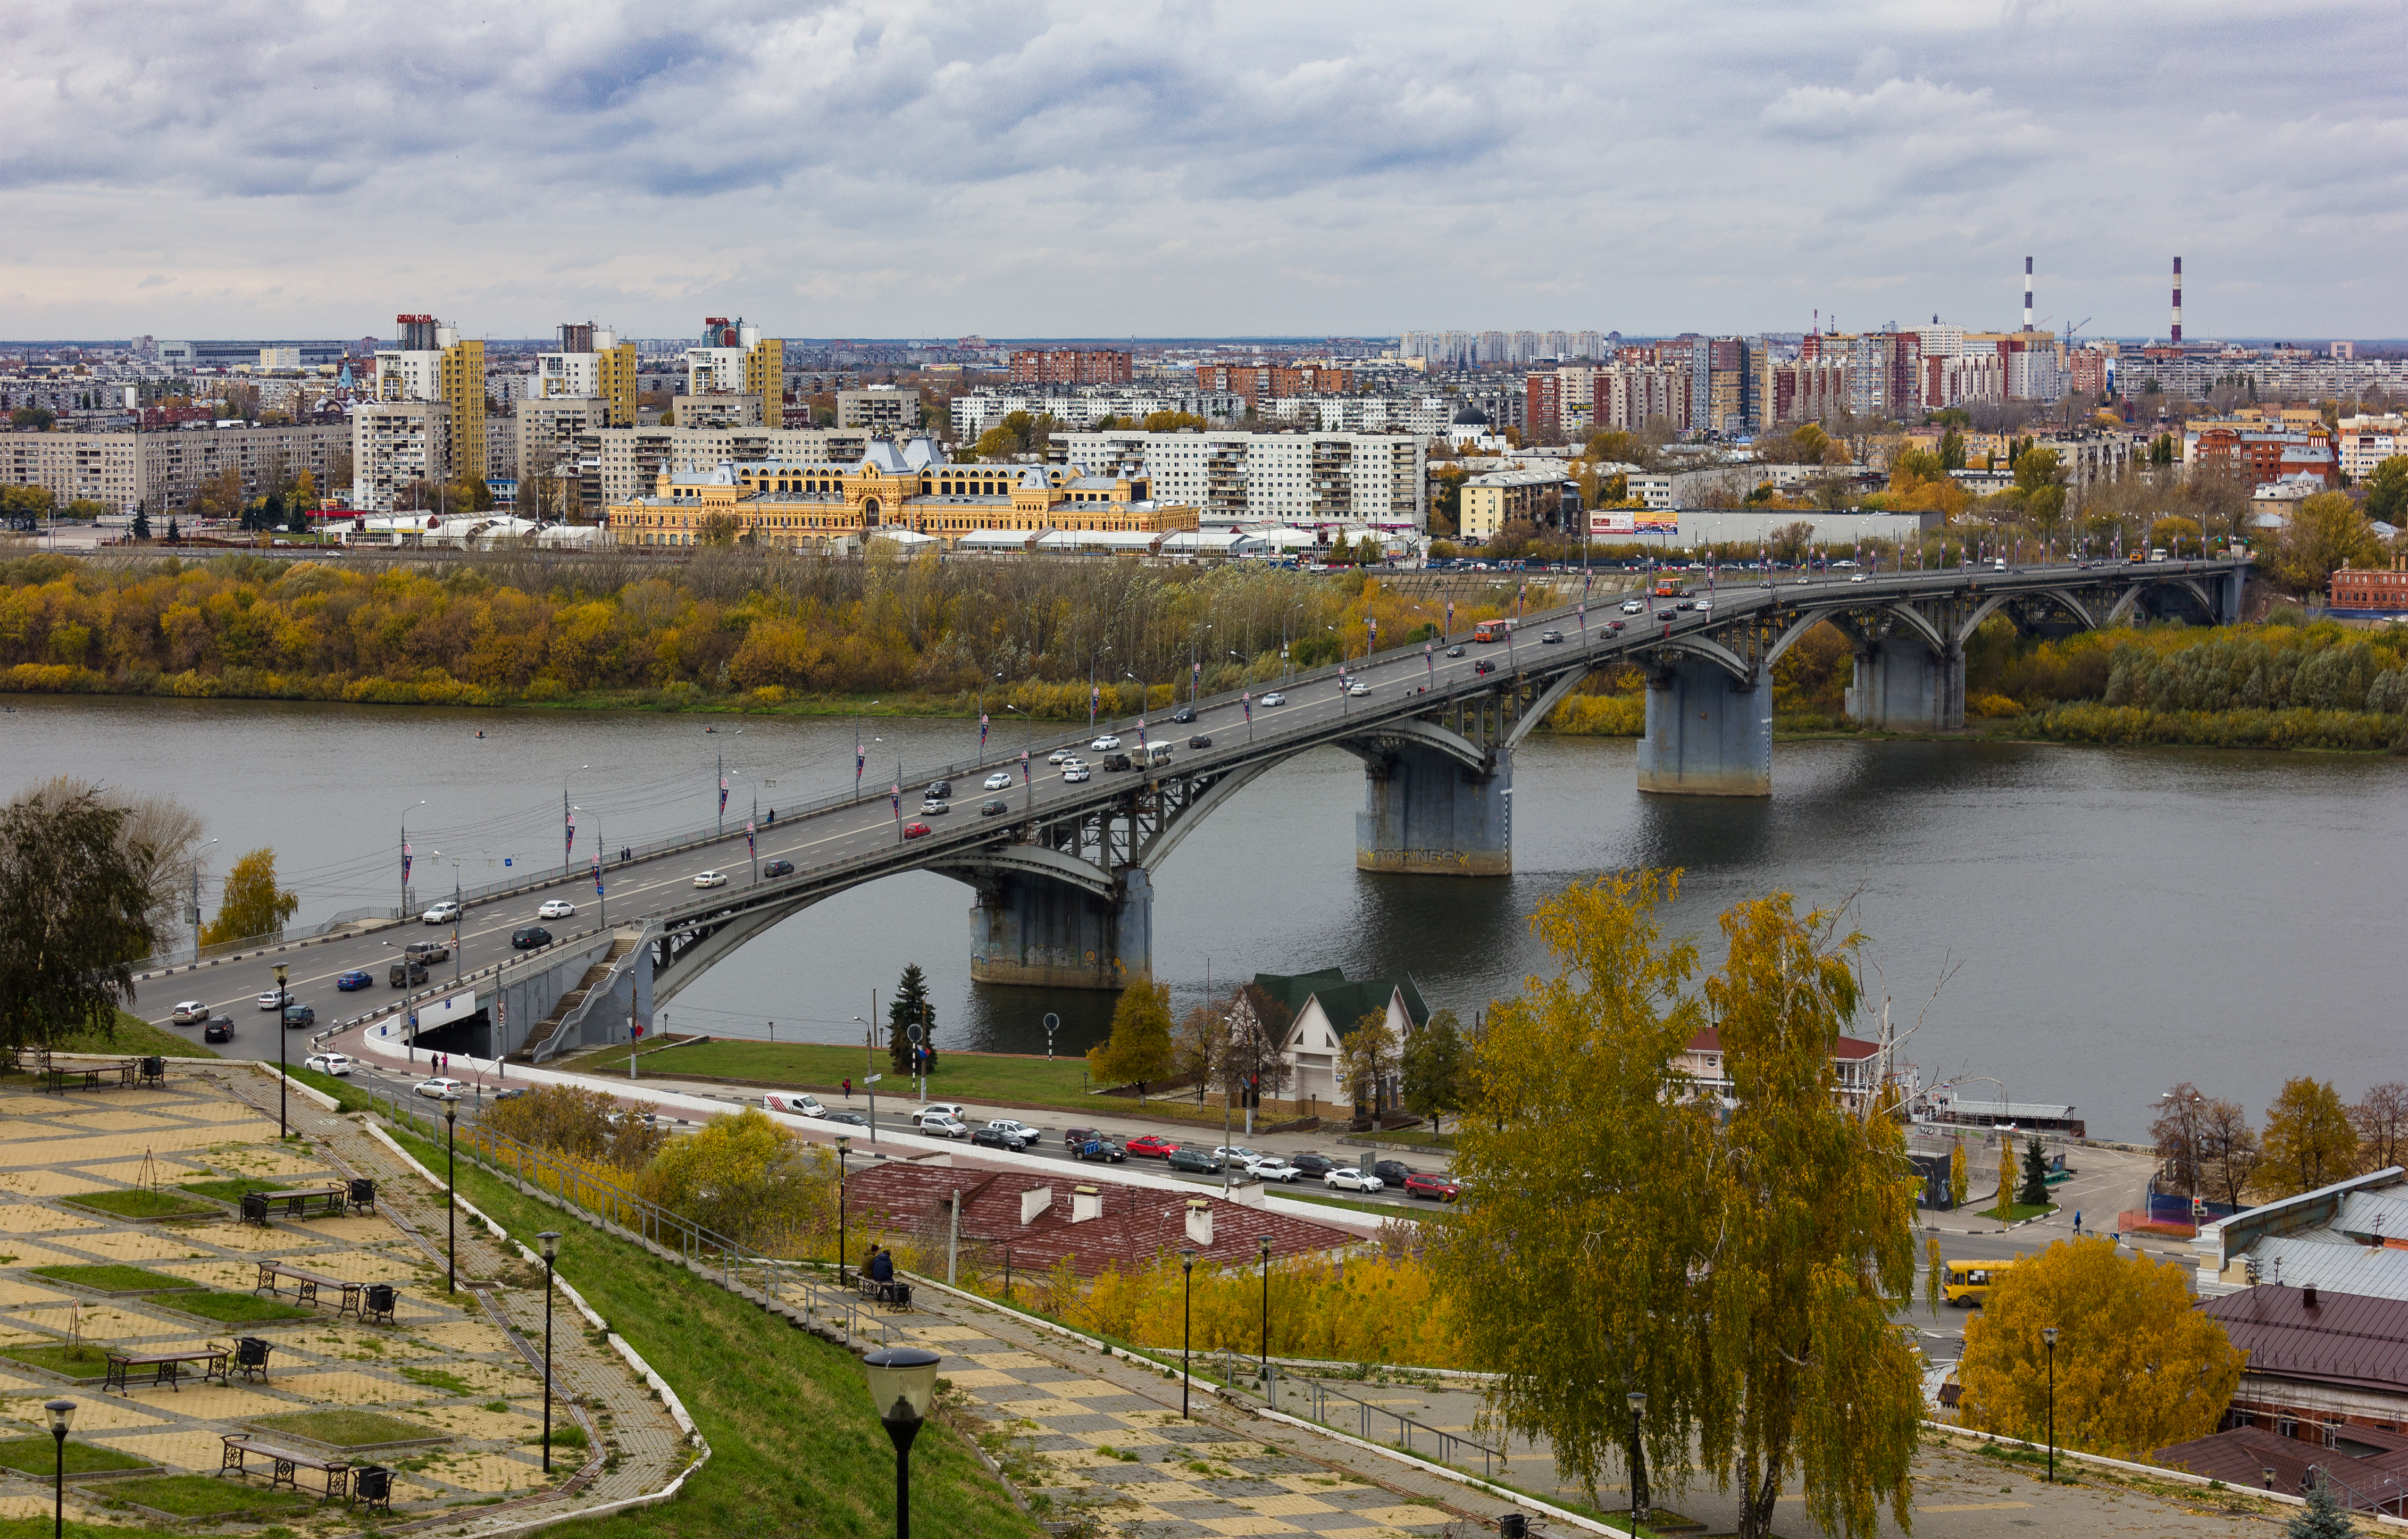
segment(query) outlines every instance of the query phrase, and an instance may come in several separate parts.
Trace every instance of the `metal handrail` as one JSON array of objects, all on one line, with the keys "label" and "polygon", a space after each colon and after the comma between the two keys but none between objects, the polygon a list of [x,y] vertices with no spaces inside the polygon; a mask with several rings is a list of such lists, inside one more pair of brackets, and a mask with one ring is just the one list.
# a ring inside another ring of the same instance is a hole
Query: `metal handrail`
[{"label": "metal handrail", "polygon": [[[1419,1432],[1436,1441],[1439,1462],[1468,1466],[1469,1460],[1457,1457],[1456,1448],[1479,1452],[1483,1477],[1494,1478],[1494,1471],[1507,1468],[1507,1454],[1469,1438],[1427,1424],[1389,1408],[1376,1405],[1316,1375],[1283,1375],[1290,1384],[1299,1384],[1312,1409],[1310,1419],[1333,1428],[1326,1399],[1333,1394],[1356,1405],[1360,1437],[1372,1441],[1374,1415],[1397,1422],[1397,1446],[1414,1453],[1413,1434]],[[1217,1348],[1203,1356],[1208,1363],[1218,1359],[1224,1365],[1223,1381],[1233,1388],[1246,1388],[1245,1380],[1260,1373],[1260,1359],[1226,1348]],[[1283,1376],[1273,1363],[1269,1380],[1251,1391],[1263,1396],[1267,1404],[1277,1409],[1278,1386]]]},{"label": "metal handrail", "polygon": [[[877,1328],[879,1345],[889,1345],[892,1326],[883,1318],[862,1309],[859,1295],[803,1273],[804,1262],[769,1257],[628,1190],[595,1179],[589,1172],[556,1159],[545,1150],[473,1124],[466,1141],[454,1140],[453,1150],[532,1195],[546,1191],[568,1207],[583,1212],[605,1231],[672,1253],[730,1290],[746,1282],[748,1268],[761,1291],[776,1302],[795,1303],[807,1315],[842,1320],[847,1342],[860,1341],[865,1318]],[[388,1119],[435,1141],[444,1137],[436,1118],[391,1093],[369,1091],[369,1100]],[[557,1185],[543,1185],[547,1175]]]}]

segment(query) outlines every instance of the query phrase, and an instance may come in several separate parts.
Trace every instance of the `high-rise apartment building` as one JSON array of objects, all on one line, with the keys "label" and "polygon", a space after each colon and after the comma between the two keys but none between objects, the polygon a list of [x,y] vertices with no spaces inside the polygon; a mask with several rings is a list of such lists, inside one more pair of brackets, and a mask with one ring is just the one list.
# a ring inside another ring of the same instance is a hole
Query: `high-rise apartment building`
[{"label": "high-rise apartment building", "polygon": [[1197,367],[1196,376],[1198,391],[1239,395],[1250,402],[1300,396],[1350,393],[1355,378],[1352,370],[1319,366],[1252,366],[1209,365]]},{"label": "high-rise apartment building", "polygon": [[358,511],[391,512],[398,494],[418,482],[439,487],[454,480],[454,466],[474,467],[471,473],[481,474],[485,467],[481,398],[476,409],[477,457],[465,458],[453,435],[454,413],[446,400],[380,400],[360,403],[351,413],[352,454],[351,507]]},{"label": "high-rise apartment building", "polygon": [[[447,425],[430,438],[429,445],[439,449],[443,458],[423,467],[426,480],[451,480],[454,465],[480,477],[488,459],[485,439],[485,365],[483,342],[459,338],[456,326],[424,314],[397,315],[398,347],[377,350],[376,400],[382,403],[442,403],[448,408]],[[355,486],[358,482],[356,455],[358,437],[354,434]]]},{"label": "high-rise apartment building", "polygon": [[[784,378],[781,339],[762,338],[759,328],[738,318],[714,317],[706,319],[701,345],[685,350],[688,400],[679,404],[679,420],[685,423],[688,405],[696,405],[695,416],[775,425],[782,424]],[[731,410],[724,399],[715,410],[708,397],[751,397],[752,408]]]},{"label": "high-rise apartment building", "polygon": [[1757,424],[1763,429],[1837,417],[1848,410],[1851,394],[1850,367],[1832,356],[1773,362],[1768,357],[1759,367]]},{"label": "high-rise apartment building", "polygon": [[896,433],[917,428],[921,425],[921,401],[917,389],[886,384],[837,392],[837,427],[847,429],[863,429],[882,433]]},{"label": "high-rise apartment building", "polygon": [[1197,506],[1207,524],[1276,520],[1314,524],[1369,523],[1422,528],[1426,522],[1427,439],[1421,435],[1357,433],[1149,432],[1108,430],[1054,435],[1053,443],[1068,460],[1099,475],[1135,462],[1151,481],[1156,500]]},{"label": "high-rise apartment building", "polygon": [[619,427],[636,424],[638,353],[634,342],[620,342],[611,329],[589,323],[560,324],[557,350],[538,354],[537,370],[527,394],[533,399],[594,398],[604,402],[608,424]]},{"label": "high-rise apartment building", "polygon": [[264,496],[306,470],[322,495],[329,490],[351,435],[348,425],[327,424],[219,427],[204,424],[157,431],[0,433],[0,484],[39,486],[50,490],[60,506],[75,500],[96,501],[125,514],[143,510],[157,517],[185,511],[202,486],[232,470],[240,480],[245,499]]},{"label": "high-rise apartment building", "polygon": [[1015,351],[1010,357],[1010,381],[1019,384],[1129,384],[1134,382],[1132,355],[1125,351],[1100,350],[1025,350]]}]

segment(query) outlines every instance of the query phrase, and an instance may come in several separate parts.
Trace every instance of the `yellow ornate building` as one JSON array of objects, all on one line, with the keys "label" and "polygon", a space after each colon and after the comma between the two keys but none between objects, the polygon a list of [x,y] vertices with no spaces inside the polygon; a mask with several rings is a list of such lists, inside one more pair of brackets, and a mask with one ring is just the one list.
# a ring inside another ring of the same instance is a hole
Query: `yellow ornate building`
[{"label": "yellow ornate building", "polygon": [[1089,476],[1078,467],[948,463],[930,439],[900,444],[879,439],[854,465],[733,462],[660,474],[653,496],[609,506],[609,525],[616,544],[643,547],[697,545],[721,533],[756,544],[821,551],[839,549],[880,531],[903,531],[950,544],[982,530],[1169,533],[1197,529],[1197,509],[1154,503],[1147,477],[1125,469],[1111,476]]}]

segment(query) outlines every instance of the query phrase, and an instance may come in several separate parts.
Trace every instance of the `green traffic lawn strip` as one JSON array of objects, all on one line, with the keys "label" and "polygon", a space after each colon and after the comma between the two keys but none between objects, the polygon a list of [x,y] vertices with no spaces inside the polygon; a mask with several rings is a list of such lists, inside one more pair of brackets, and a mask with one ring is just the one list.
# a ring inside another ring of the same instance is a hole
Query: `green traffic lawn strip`
[{"label": "green traffic lawn strip", "polygon": [[445,1435],[423,1425],[357,1408],[339,1408],[328,1410],[305,1411],[251,1418],[247,1425],[273,1434],[290,1435],[334,1447],[353,1448],[444,1440]]},{"label": "green traffic lawn strip", "polygon": [[299,1515],[316,1507],[322,1499],[314,1493],[275,1489],[199,1474],[126,1479],[109,1484],[105,1490],[93,1493],[107,1505],[122,1501],[178,1517],[261,1518]]},{"label": "green traffic lawn strip", "polygon": [[[462,1194],[523,1242],[544,1230],[564,1230],[559,1273],[672,1385],[713,1449],[710,1463],[688,1481],[675,1503],[564,1524],[547,1532],[569,1539],[681,1539],[702,1534],[800,1532],[835,1539],[879,1539],[895,1532],[893,1446],[870,1404],[863,1370],[851,1354],[637,1246],[588,1228],[464,1160],[460,1172]],[[911,1453],[913,1526],[924,1533],[1036,1538],[1044,1531],[989,1474],[962,1437],[940,1426],[923,1433]],[[437,1147],[406,1131],[394,1135],[431,1169],[438,1162]],[[583,1320],[563,1302],[557,1328],[584,1330]]]},{"label": "green traffic lawn strip", "polygon": [[[58,1469],[59,1445],[48,1434],[0,1441],[0,1466],[37,1476],[52,1476]],[[84,1474],[149,1467],[152,1462],[111,1447],[71,1440],[64,1445],[64,1470],[67,1474]]]},{"label": "green traffic lawn strip", "polygon": [[2056,1204],[2040,1204],[2014,1203],[2002,1210],[1997,1207],[1980,1212],[1975,1215],[2006,1223],[2014,1223],[2057,1212]]},{"label": "green traffic lawn strip", "polygon": [[179,1183],[179,1189],[237,1205],[241,1197],[251,1192],[264,1192],[283,1189],[282,1183],[256,1178],[235,1178]]},{"label": "green traffic lawn strip", "polygon": [[225,1324],[266,1324],[316,1317],[316,1311],[249,1293],[209,1291],[150,1295],[147,1302]]},{"label": "green traffic lawn strip", "polygon": [[147,1219],[218,1214],[221,1210],[173,1191],[133,1188],[69,1196],[60,1200],[64,1205],[128,1219]]},{"label": "green traffic lawn strip", "polygon": [[105,1377],[108,1369],[107,1353],[100,1347],[88,1344],[57,1342],[0,1347],[0,1356],[71,1378],[98,1379]]},{"label": "green traffic lawn strip", "polygon": [[309,1086],[335,1097],[341,1111],[346,1113],[368,1109],[371,1103],[370,1098],[363,1091],[352,1086],[344,1079],[294,1064],[287,1064],[286,1072],[294,1082]]},{"label": "green traffic lawn strip", "polygon": [[179,1277],[127,1265],[111,1263],[42,1266],[29,1269],[30,1275],[108,1292],[122,1293],[186,1289],[199,1286]]}]

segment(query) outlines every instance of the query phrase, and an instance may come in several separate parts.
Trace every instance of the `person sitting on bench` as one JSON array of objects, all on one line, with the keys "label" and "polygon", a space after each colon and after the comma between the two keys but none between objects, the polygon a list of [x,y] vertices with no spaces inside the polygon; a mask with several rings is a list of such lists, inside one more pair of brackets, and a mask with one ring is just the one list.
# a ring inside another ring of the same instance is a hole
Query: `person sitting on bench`
[{"label": "person sitting on bench", "polygon": [[894,1265],[891,1252],[873,1244],[866,1270],[867,1277],[877,1286],[877,1298],[882,1301],[892,1300],[894,1293]]}]

